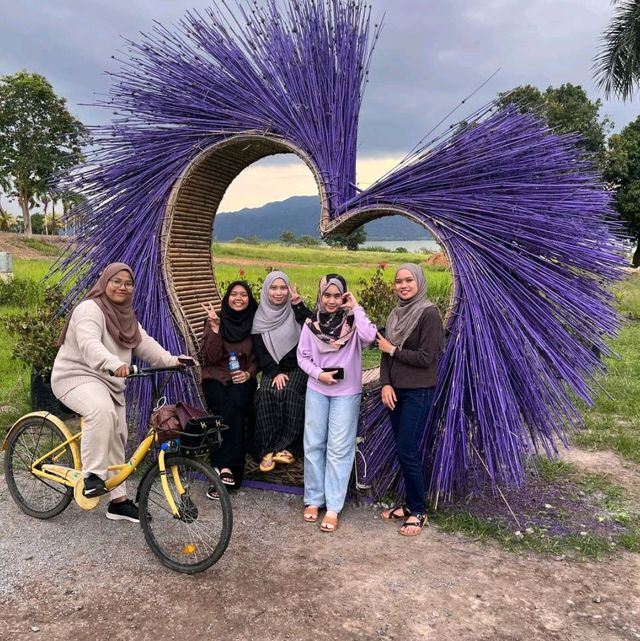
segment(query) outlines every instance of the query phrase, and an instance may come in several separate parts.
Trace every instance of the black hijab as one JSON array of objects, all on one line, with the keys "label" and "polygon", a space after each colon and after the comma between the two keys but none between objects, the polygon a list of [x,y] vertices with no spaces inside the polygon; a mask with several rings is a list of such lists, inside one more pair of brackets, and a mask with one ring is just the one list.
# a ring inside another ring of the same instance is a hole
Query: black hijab
[{"label": "black hijab", "polygon": [[[250,287],[246,281],[237,280],[230,283],[223,298],[220,315],[220,330],[222,338],[227,342],[232,343],[240,342],[250,335],[252,327],[254,316],[258,306]],[[231,308],[229,304],[230,292],[238,285],[242,286],[247,291],[249,298],[248,306],[243,311],[237,311]]]}]

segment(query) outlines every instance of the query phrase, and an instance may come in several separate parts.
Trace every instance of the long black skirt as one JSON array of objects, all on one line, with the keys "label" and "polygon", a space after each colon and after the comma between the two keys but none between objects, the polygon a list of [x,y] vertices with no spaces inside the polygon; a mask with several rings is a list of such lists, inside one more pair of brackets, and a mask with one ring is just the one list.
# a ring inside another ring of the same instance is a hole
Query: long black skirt
[{"label": "long black skirt", "polygon": [[256,452],[259,458],[268,453],[274,453],[286,449],[299,456],[302,451],[302,436],[304,428],[304,413],[307,376],[301,369],[297,368],[287,373],[289,379],[283,390],[277,390],[272,384],[274,378],[264,375],[255,396],[255,438]]}]

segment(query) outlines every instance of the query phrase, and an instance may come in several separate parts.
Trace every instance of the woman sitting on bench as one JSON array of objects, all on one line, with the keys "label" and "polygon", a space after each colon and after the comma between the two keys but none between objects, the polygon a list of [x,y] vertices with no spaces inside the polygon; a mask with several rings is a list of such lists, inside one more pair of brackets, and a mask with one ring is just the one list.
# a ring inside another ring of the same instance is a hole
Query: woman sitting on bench
[{"label": "woman sitting on bench", "polygon": [[277,463],[288,464],[294,462],[294,452],[299,454],[304,423],[304,411],[306,384],[306,375],[298,366],[296,351],[302,324],[311,313],[305,305],[296,290],[291,287],[288,277],[283,272],[273,271],[266,278],[261,291],[260,304],[254,318],[252,330],[255,350],[263,376],[255,398],[256,423],[255,430],[256,449],[261,460],[259,469],[263,472],[271,472]]}]

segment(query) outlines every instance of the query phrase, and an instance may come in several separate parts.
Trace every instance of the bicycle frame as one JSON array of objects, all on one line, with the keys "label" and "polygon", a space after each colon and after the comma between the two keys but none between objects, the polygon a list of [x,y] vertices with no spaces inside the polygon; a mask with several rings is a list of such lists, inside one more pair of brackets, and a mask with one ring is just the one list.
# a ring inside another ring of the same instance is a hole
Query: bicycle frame
[{"label": "bicycle frame", "polygon": [[[174,570],[191,574],[207,569],[219,559],[229,544],[232,526],[232,508],[225,486],[212,468],[198,457],[220,445],[220,431],[225,428],[219,416],[207,416],[188,411],[189,420],[182,416],[182,431],[177,428],[173,439],[164,441],[169,436],[150,421],[146,433],[126,462],[107,466],[106,491],[112,491],[132,475],[153,448],[159,450],[138,480],[139,519],[147,544],[162,563]],[[93,510],[101,502],[101,496],[84,496],[85,483],[79,442],[87,435],[87,424],[80,418],[80,430],[73,429],[62,420],[48,412],[31,412],[14,423],[0,446],[8,451],[4,461],[8,490],[22,511],[34,518],[49,519],[59,515],[74,500],[81,509]],[[158,408],[167,401],[162,394],[168,378],[159,376],[153,379],[154,407]],[[158,370],[142,370],[137,376],[153,376]],[[219,501],[211,503],[211,488],[215,488]]]},{"label": "bicycle frame", "polygon": [[[42,463],[47,459],[55,461],[66,447],[75,445],[77,451],[77,441],[83,436],[80,430],[55,448],[47,452],[31,464],[31,472],[38,477],[58,482],[73,488],[82,470],[79,457],[74,456],[74,469],[54,463]],[[118,473],[106,479],[105,484],[108,490],[112,490],[126,480],[137,468],[147,455],[155,439],[155,432],[151,432],[142,440],[129,460],[122,464],[113,465],[108,467],[109,471]],[[63,422],[58,420],[56,424],[60,427],[60,423],[68,430]],[[51,416],[46,417],[51,421]]]},{"label": "bicycle frame", "polygon": [[[81,438],[82,432],[80,431],[55,448],[49,451],[32,463],[30,472],[39,478],[46,479],[70,487],[75,488],[82,476],[82,468],[78,465],[74,469],[54,463],[41,463],[45,460],[56,460],[56,454],[60,455],[67,446],[77,445],[77,441]],[[105,481],[106,488],[110,491],[117,487],[128,479],[139,466],[150,450],[156,437],[155,431],[151,429],[147,436],[142,440],[129,460],[122,464],[108,466],[108,470],[116,473]],[[165,451],[161,450],[158,459],[158,464],[162,474],[161,482],[166,501],[174,516],[179,517],[180,513],[170,489],[166,474]],[[177,469],[171,468],[172,477],[179,495],[184,494],[185,490],[180,479]],[[91,509],[97,505],[99,501],[80,501],[76,496],[76,502],[84,509]]]},{"label": "bicycle frame", "polygon": [[[7,433],[1,448],[6,449],[10,435],[27,419],[38,417],[53,422],[66,438],[66,440],[31,463],[30,472],[36,477],[70,487],[75,489],[83,478],[81,459],[78,443],[81,438],[84,419],[80,422],[81,428],[79,432],[72,434],[65,422],[53,414],[43,411],[29,413],[17,420]],[[105,486],[109,492],[127,480],[140,465],[147,455],[156,439],[156,429],[150,428],[145,438],[141,441],[132,455],[125,463],[108,466],[107,470],[114,473],[105,480]],[[161,450],[158,459],[158,464],[162,474],[161,482],[167,503],[174,516],[179,517],[180,513],[172,495],[166,473],[165,451]],[[100,500],[84,497],[81,492],[76,492],[76,502],[84,509],[91,509],[97,506]],[[167,385],[169,378],[167,376],[159,387],[154,379],[152,382],[154,406]],[[55,463],[67,448],[72,452],[73,468]],[[182,495],[185,491],[176,468],[170,468],[177,492]],[[168,368],[150,368],[129,377],[147,377],[159,371],[167,371]]]}]

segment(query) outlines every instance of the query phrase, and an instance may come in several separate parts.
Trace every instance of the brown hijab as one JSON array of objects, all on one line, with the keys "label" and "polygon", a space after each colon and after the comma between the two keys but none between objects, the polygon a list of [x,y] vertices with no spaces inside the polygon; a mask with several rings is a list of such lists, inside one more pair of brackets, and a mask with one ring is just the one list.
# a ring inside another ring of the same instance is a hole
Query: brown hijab
[{"label": "brown hijab", "polygon": [[417,284],[417,294],[409,300],[402,300],[396,293],[397,305],[389,314],[386,324],[386,337],[392,344],[401,348],[406,340],[416,327],[425,309],[431,307],[435,307],[435,304],[426,298],[427,284],[422,270],[417,264],[407,263],[399,266],[396,272],[396,278],[399,271],[405,270],[411,273]]},{"label": "brown hijab", "polygon": [[[83,300],[94,300],[105,316],[107,330],[114,340],[121,346],[128,349],[134,349],[142,341],[137,319],[130,300],[125,303],[116,303],[107,297],[106,291],[107,283],[120,271],[127,271],[135,283],[132,269],[124,263],[111,263],[103,271],[94,286]],[[60,347],[64,342],[72,314],[70,314],[57,342]]]}]

